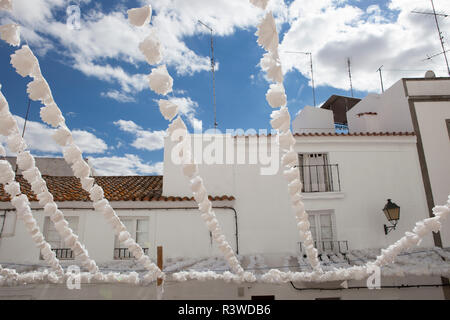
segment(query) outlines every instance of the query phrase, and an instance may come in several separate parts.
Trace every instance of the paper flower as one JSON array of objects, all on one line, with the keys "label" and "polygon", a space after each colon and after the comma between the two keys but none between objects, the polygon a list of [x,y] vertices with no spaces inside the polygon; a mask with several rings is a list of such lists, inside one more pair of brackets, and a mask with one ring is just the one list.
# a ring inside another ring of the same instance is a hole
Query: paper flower
[{"label": "paper flower", "polygon": [[35,160],[34,158],[29,151],[24,151],[26,152],[20,152],[17,156],[17,163],[20,169],[24,171],[32,168],[35,167]]},{"label": "paper flower", "polygon": [[4,186],[5,191],[13,197],[21,194],[20,186],[17,182],[13,181]]},{"label": "paper flower", "polygon": [[154,65],[160,63],[162,59],[161,47],[160,42],[155,32],[151,32],[153,33],[151,34],[144,39],[139,45],[139,49],[146,58],[147,62],[151,65]]},{"label": "paper flower", "polygon": [[146,6],[139,8],[134,8],[127,11],[130,24],[140,27],[146,24],[150,23],[152,13],[152,9],[150,5],[146,5]]},{"label": "paper flower", "polygon": [[278,83],[274,84],[271,84],[269,89],[266,95],[266,99],[269,104],[272,108],[276,108],[286,106],[287,102],[287,98],[286,96],[284,87],[282,83]]},{"label": "paper flower", "polygon": [[178,106],[174,103],[168,100],[166,100],[160,99],[158,103],[159,105],[160,111],[163,116],[165,119],[170,121],[177,115],[178,111]]},{"label": "paper flower", "polygon": [[281,63],[278,56],[272,53],[268,52],[263,55],[263,57],[260,62],[261,69],[267,73],[267,77],[272,81],[275,82],[282,83],[284,79],[283,76],[281,65]]},{"label": "paper flower", "polygon": [[273,129],[275,129],[284,132],[289,130],[290,126],[290,115],[288,109],[284,107],[277,111],[273,111],[271,115],[272,120],[270,121]]},{"label": "paper flower", "polygon": [[23,171],[22,173],[24,177],[27,181],[33,182],[37,179],[39,179],[41,178],[41,174],[38,168],[37,167],[33,167],[33,168]]},{"label": "paper flower", "polygon": [[172,136],[176,131],[181,130],[187,131],[187,128],[184,122],[181,118],[182,117],[177,117],[177,119],[172,122],[168,127],[167,132],[169,136]]},{"label": "paper flower", "polygon": [[259,8],[265,10],[269,0],[250,0],[250,3]]},{"label": "paper flower", "polygon": [[90,190],[93,186],[95,182],[95,179],[90,177],[84,177],[80,179],[81,181],[82,188],[85,190]]},{"label": "paper flower", "polygon": [[15,68],[17,73],[24,77],[28,76],[35,77],[41,76],[38,60],[28,46],[29,45],[24,45],[21,49],[17,50],[14,54],[11,55],[11,65]]},{"label": "paper flower", "polygon": [[68,164],[72,164],[76,162],[77,161],[82,160],[82,153],[81,151],[76,145],[72,144],[71,145],[67,147],[63,150],[63,154],[64,158]]},{"label": "paper flower", "polygon": [[285,177],[288,182],[291,182],[296,179],[300,179],[300,173],[298,169],[299,168],[292,168],[285,170],[283,173]]},{"label": "paper flower", "polygon": [[17,153],[24,151],[27,147],[20,133],[16,132],[15,133],[8,136],[7,144],[10,151]]},{"label": "paper flower", "polygon": [[50,125],[54,127],[57,127],[64,124],[65,120],[60,110],[57,105],[53,102],[50,102],[46,107],[42,107],[40,111],[40,115],[43,121]]},{"label": "paper flower", "polygon": [[8,135],[12,133],[17,132],[17,125],[15,120],[10,113],[6,115],[1,115],[0,118],[0,135],[8,136]]},{"label": "paper flower", "polygon": [[293,150],[283,155],[282,160],[283,167],[284,166],[289,167],[293,167],[298,164],[298,154],[294,151]]},{"label": "paper flower", "polygon": [[297,179],[288,184],[288,187],[290,195],[293,196],[301,192],[302,185],[300,181],[300,180]]},{"label": "paper flower", "polygon": [[296,141],[291,132],[289,131],[287,131],[287,132],[279,134],[277,137],[278,137],[278,142],[281,148],[285,150],[289,150],[291,147],[295,145]]},{"label": "paper flower", "polygon": [[279,39],[274,18],[272,12],[268,12],[265,17],[262,21],[258,26],[257,31],[255,34],[258,38],[257,43],[261,46],[267,51],[273,53],[277,53],[278,47]]},{"label": "paper flower", "polygon": [[1,39],[3,40],[12,46],[19,46],[20,44],[20,26],[14,23],[10,24],[6,25],[0,26],[0,31]]},{"label": "paper flower", "polygon": [[0,155],[1,157],[5,157],[6,156],[6,152],[3,146],[3,145],[0,144]]},{"label": "paper flower", "polygon": [[153,69],[150,75],[148,76],[150,89],[156,93],[162,95],[166,95],[172,91],[173,82],[173,78],[168,73],[166,65],[162,65],[158,67]]},{"label": "paper flower", "polygon": [[100,186],[96,185],[89,191],[91,199],[91,200],[95,202],[98,201],[102,200],[104,198],[104,194],[103,190]]},{"label": "paper flower", "polygon": [[0,0],[0,10],[12,11],[13,7],[12,6],[12,0]]},{"label": "paper flower", "polygon": [[91,170],[89,166],[83,159],[77,161],[72,165],[72,169],[76,177],[81,178],[88,177],[90,174]]},{"label": "paper flower", "polygon": [[27,93],[29,94],[29,98],[34,101],[40,101],[45,104],[53,101],[53,98],[48,84],[44,78],[42,77],[36,77],[32,82],[28,83],[27,88]]},{"label": "paper flower", "polygon": [[73,140],[71,132],[65,127],[60,127],[60,128],[56,130],[56,131],[52,136],[56,143],[63,147],[73,142]]}]

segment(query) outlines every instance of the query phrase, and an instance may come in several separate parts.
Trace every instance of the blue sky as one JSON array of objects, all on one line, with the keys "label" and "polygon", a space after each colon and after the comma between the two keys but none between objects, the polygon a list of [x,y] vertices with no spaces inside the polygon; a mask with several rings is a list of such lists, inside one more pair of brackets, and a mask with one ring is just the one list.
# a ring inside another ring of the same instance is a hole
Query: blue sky
[{"label": "blue sky", "polygon": [[[213,127],[212,87],[209,60],[210,48],[207,30],[195,22],[200,19],[215,28],[215,55],[218,66],[216,75],[217,113],[219,129],[268,129],[271,110],[264,98],[269,85],[258,64],[264,52],[256,43],[255,30],[263,12],[244,0],[170,0],[138,1],[110,0],[106,1],[14,0],[14,14],[0,13],[0,24],[15,22],[23,26],[22,37],[39,58],[42,71],[52,90],[55,100],[64,113],[68,126],[76,131],[78,141],[98,173],[112,175],[161,174],[163,155],[162,137],[168,124],[160,114],[156,100],[162,98],[151,92],[144,77],[152,71],[136,47],[153,26],[157,29],[164,48],[164,60],[174,80],[174,94],[169,96],[179,104],[191,131],[202,122],[203,130]],[[432,69],[439,75],[446,76],[443,56],[422,62],[427,56],[441,51],[433,20],[426,16],[410,14],[413,9],[431,10],[428,0],[359,1],[307,0],[270,0],[269,7],[274,13],[280,33],[280,49],[289,108],[292,117],[305,106],[313,104],[308,57],[304,55],[287,54],[286,51],[313,51],[317,103],[323,103],[332,94],[350,95],[345,59],[352,58],[354,95],[361,98],[370,93],[379,93],[380,87],[377,67],[384,65],[384,80],[387,88],[402,77],[424,76],[425,70]],[[21,124],[27,107],[26,85],[31,79],[20,78],[9,64],[10,55],[16,50],[0,40],[0,82],[11,109]],[[49,138],[51,130],[39,120],[39,102],[32,102],[30,124],[25,137],[34,154],[41,156],[60,156],[60,150]],[[126,9],[150,3],[153,8],[152,26],[139,29],[131,27],[126,20]],[[66,25],[68,5],[79,5],[81,10],[81,30],[69,30]],[[450,12],[450,1],[434,0],[438,10]],[[440,21],[444,36],[450,36],[450,24],[447,18]]]}]

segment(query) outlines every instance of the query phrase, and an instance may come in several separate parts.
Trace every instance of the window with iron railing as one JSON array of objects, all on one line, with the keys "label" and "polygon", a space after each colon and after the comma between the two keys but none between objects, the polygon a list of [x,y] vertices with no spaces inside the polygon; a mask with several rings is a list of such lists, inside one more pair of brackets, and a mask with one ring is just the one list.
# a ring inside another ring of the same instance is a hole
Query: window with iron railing
[{"label": "window with iron railing", "polygon": [[[314,245],[320,253],[334,252],[345,253],[348,251],[348,241],[340,241],[336,240],[336,229],[334,219],[334,213],[330,210],[325,210],[323,211],[312,211],[308,212],[309,221],[310,225],[310,230],[314,241]],[[305,252],[304,244],[300,242],[300,251]]]},{"label": "window with iron railing", "polygon": [[303,185],[302,192],[308,193],[317,192],[341,192],[339,168],[338,164],[328,164],[328,155],[324,153],[315,153],[313,154],[299,154],[299,163],[300,177]]},{"label": "window with iron railing", "polygon": [[[148,254],[149,248],[149,218],[122,218],[121,220],[126,227],[131,236],[143,249],[145,254]],[[114,259],[133,259],[132,253],[126,248],[124,244],[120,242],[117,236],[115,238],[114,255]]]},{"label": "window with iron railing", "polygon": [[[54,224],[47,216],[44,223],[44,232],[45,238],[51,246],[53,252],[55,252],[57,258],[61,260],[72,260],[75,258],[72,250],[65,245],[64,241],[56,230]],[[65,218],[69,224],[69,228],[76,234],[78,234],[78,226],[79,218],[74,216],[66,216]]]}]

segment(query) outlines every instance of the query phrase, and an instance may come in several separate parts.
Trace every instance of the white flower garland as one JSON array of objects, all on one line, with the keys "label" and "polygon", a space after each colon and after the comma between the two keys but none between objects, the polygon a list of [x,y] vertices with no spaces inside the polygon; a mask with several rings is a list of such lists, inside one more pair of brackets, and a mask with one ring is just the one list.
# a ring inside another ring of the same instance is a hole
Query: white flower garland
[{"label": "white flower garland", "polygon": [[[201,216],[226,259],[232,271],[240,277],[246,274],[241,266],[239,261],[233,250],[222,231],[220,225],[212,208],[212,204],[210,200],[202,178],[198,175],[198,166],[192,161],[190,136],[186,126],[182,119],[178,116],[168,127],[167,132],[173,141],[178,142],[176,148],[181,146],[183,163],[182,168],[183,174],[190,180],[191,190],[202,214]],[[173,81],[167,70],[166,65],[161,65],[158,67],[154,68],[148,78],[150,89],[156,93],[165,96],[172,91]],[[162,58],[160,42],[155,32],[153,32],[138,46],[150,65],[159,63]],[[168,100],[160,100],[159,105],[161,113],[165,119],[170,121],[178,114],[178,107],[173,103]],[[142,26],[139,24],[134,24],[134,13],[139,12],[152,12],[146,9],[147,6],[142,8],[128,10],[130,22],[135,25]],[[144,20],[150,22],[149,17]],[[133,12],[133,16],[129,14]]]},{"label": "white flower garland", "polygon": [[[28,84],[27,94],[28,92],[30,99],[40,101],[46,106],[41,109],[40,115],[43,121],[53,126],[58,128],[52,137],[57,143],[63,147],[64,160],[71,166],[75,176],[79,178],[83,189],[88,192],[93,203],[95,211],[102,213],[103,215],[112,226],[119,239],[129,250],[141,265],[145,267],[149,272],[145,277],[146,281],[151,282],[159,278],[165,278],[164,274],[151,260],[144,252],[140,245],[131,237],[125,226],[120,220],[115,211],[110,205],[108,200],[105,199],[103,190],[90,175],[91,171],[89,166],[82,157],[82,153],[74,141],[71,132],[66,125],[64,117],[55,102],[52,95],[51,90],[41,72],[38,61],[29,47],[25,44],[21,49],[17,50],[11,57],[11,64],[22,77],[30,76],[35,79]],[[19,151],[22,141],[15,135],[11,140],[12,146]],[[81,245],[78,245],[76,237],[72,234],[70,238],[70,244],[76,245],[76,249],[80,251],[84,251]],[[12,117],[7,116],[4,121],[6,125],[5,131],[13,125],[11,121]],[[45,181],[36,181],[35,186],[39,192],[45,185]],[[90,260],[88,267],[90,271],[96,272],[97,268],[94,261]],[[34,170],[30,174],[30,179],[38,175],[38,171]],[[53,205],[48,208],[49,212],[55,212],[56,209]],[[30,158],[28,154],[28,159],[24,158],[23,163],[30,163]],[[82,252],[81,256],[86,259],[84,254]],[[60,228],[64,229],[63,224]]]},{"label": "white flower garland", "polygon": [[[382,251],[375,261],[363,265],[323,272],[318,262],[317,251],[313,246],[308,219],[301,197],[301,184],[298,170],[294,167],[298,160],[293,148],[295,141],[290,130],[290,119],[286,104],[286,96],[281,82],[282,76],[278,55],[278,35],[273,32],[275,26],[272,14],[268,13],[258,28],[258,43],[269,51],[263,58],[261,65],[270,79],[276,83],[271,85],[266,97],[272,107],[281,109],[272,113],[272,127],[280,132],[277,138],[281,148],[286,151],[282,158],[283,165],[288,168],[283,172],[289,183],[288,187],[292,203],[295,210],[301,239],[305,243],[309,261],[314,268],[314,272],[283,272],[273,269],[263,275],[260,280],[267,283],[285,283],[289,281],[311,281],[318,282],[355,279],[361,280],[367,277],[372,267],[379,267],[392,263],[399,254],[406,249],[419,244],[429,232],[438,232],[441,228],[441,224],[450,214],[450,195],[447,204],[433,208],[434,217],[417,222],[415,228],[395,243]],[[116,233],[140,262],[150,271],[144,278],[145,282],[166,276],[147,258],[139,257],[142,250],[133,240],[103,195],[103,190],[89,177],[90,169],[82,158],[81,151],[73,142],[72,136],[59,109],[53,100],[50,89],[42,75],[36,58],[26,45],[12,55],[11,63],[22,76],[32,76],[35,80],[27,86],[30,99],[42,101],[45,105],[41,110],[41,117],[44,122],[59,128],[53,137],[60,145],[65,146],[64,157],[80,180],[84,189],[89,192],[96,211],[100,211],[112,224]],[[200,281],[221,279],[227,282],[254,282],[258,280],[253,273],[244,271],[221,231],[205,189],[202,178],[198,174],[198,167],[192,163],[190,141],[186,126],[179,116],[169,126],[167,131],[173,140],[178,141],[178,146],[182,146],[183,172],[190,180],[195,199],[199,206],[202,216],[235,274],[228,272],[220,274],[211,271],[203,272],[180,272],[173,274],[174,281],[185,281],[195,279]],[[47,271],[18,274],[15,270],[0,268],[0,285],[47,282],[56,283],[62,279],[63,271],[50,246],[44,239],[32,215],[28,200],[25,195],[20,194],[20,185],[14,181],[15,175],[9,163],[3,160],[0,163],[0,183],[5,185],[5,191],[11,195],[19,217],[24,221],[47,262],[57,271],[51,274]],[[13,150],[21,151],[17,162],[24,168],[34,169],[34,158],[28,153],[24,152],[26,146],[24,141],[18,138],[17,124],[11,114],[5,98],[0,94],[0,133],[8,137],[8,146]],[[100,274],[82,273],[82,283],[99,282],[123,282],[140,284],[139,275],[133,272],[127,275],[116,273]],[[155,69],[149,77],[150,86],[155,92],[165,95],[172,91],[173,80],[168,73],[165,65]],[[159,50],[159,40],[146,38],[140,48],[149,61],[157,60],[161,53],[148,51]],[[151,6],[129,10],[134,13],[129,18],[131,23],[135,25],[145,24],[151,15]],[[171,120],[177,114],[177,107],[166,100],[160,100],[159,104],[161,112],[166,119]],[[40,191],[42,203],[51,203],[51,195],[45,192],[46,185],[39,179],[35,179],[32,184],[33,190]],[[249,0],[257,6],[265,10],[268,0]],[[0,0],[0,10],[12,5],[11,1]],[[30,179],[41,175],[36,167],[29,175]],[[425,270],[414,274],[435,274]],[[0,145],[0,155],[5,155],[4,149]],[[397,272],[397,276],[404,276],[406,272]]]},{"label": "white flower garland", "polygon": [[[322,272],[318,256],[318,252],[314,245],[313,237],[310,231],[310,224],[301,196],[302,184],[300,178],[300,173],[297,167],[298,163],[298,156],[294,149],[295,140],[290,129],[291,120],[289,112],[286,106],[287,100],[283,83],[283,77],[281,65],[279,58],[278,47],[279,37],[276,28],[275,20],[271,12],[267,12],[265,16],[258,26],[256,34],[258,38],[257,43],[264,48],[267,52],[261,60],[261,66],[263,70],[267,72],[268,78],[275,83],[271,84],[266,96],[267,101],[272,108],[281,108],[271,113],[271,122],[272,128],[278,131],[277,138],[278,143],[283,152],[282,159],[282,163],[285,168],[284,175],[288,182],[288,188],[291,200],[291,204],[296,216],[298,231],[299,229],[300,239],[304,244],[308,260],[315,271]],[[262,0],[250,0],[250,2],[261,9],[265,9],[268,1]]]},{"label": "white flower garland", "polygon": [[63,214],[59,209],[47,187],[46,181],[42,177],[40,170],[35,165],[35,159],[28,150],[26,152],[26,143],[20,134],[17,123],[10,112],[8,103],[0,89],[0,100],[2,105],[1,114],[8,119],[13,119],[15,124],[9,131],[10,135],[7,135],[9,149],[13,152],[17,153],[17,163],[19,167],[23,172],[23,176],[30,185],[32,190],[37,196],[40,205],[44,208],[44,212],[50,216],[50,219],[54,225],[57,232],[74,253],[76,257],[82,261],[82,265],[88,269],[92,273],[98,273],[98,268],[95,262],[89,258],[88,252],[78,239],[78,236],[73,232]]},{"label": "white flower garland", "polygon": [[15,174],[9,162],[5,160],[0,160],[0,184],[4,184],[4,190],[11,196],[11,204],[15,207],[19,220],[23,221],[27,231],[28,231],[36,245],[40,250],[42,256],[48,265],[50,265],[60,278],[64,273],[59,261],[56,257],[56,254],[51,250],[51,246],[45,239],[34,217],[33,216],[27,196],[22,194],[20,190],[20,184],[15,181]]}]

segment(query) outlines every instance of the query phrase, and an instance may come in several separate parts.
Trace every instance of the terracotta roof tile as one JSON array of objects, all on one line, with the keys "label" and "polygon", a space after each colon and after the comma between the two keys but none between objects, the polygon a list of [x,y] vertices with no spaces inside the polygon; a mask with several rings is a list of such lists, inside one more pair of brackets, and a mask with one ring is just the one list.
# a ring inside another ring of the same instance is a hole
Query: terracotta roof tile
[{"label": "terracotta roof tile", "polygon": [[[194,197],[178,197],[170,196],[168,197],[162,196],[163,176],[137,176],[109,177],[95,177],[96,183],[102,187],[106,198],[110,201],[193,201]],[[80,182],[76,177],[68,177],[42,176],[47,183],[48,189],[53,196],[55,201],[59,202],[70,201],[90,201],[88,193],[82,189]],[[30,201],[38,201],[36,195],[31,191],[31,187],[22,176],[18,175],[15,180],[20,183],[22,193],[27,195]],[[211,201],[235,200],[234,196],[228,196],[208,196]],[[3,187],[0,183],[0,202],[6,202],[11,200],[5,192]]]}]

